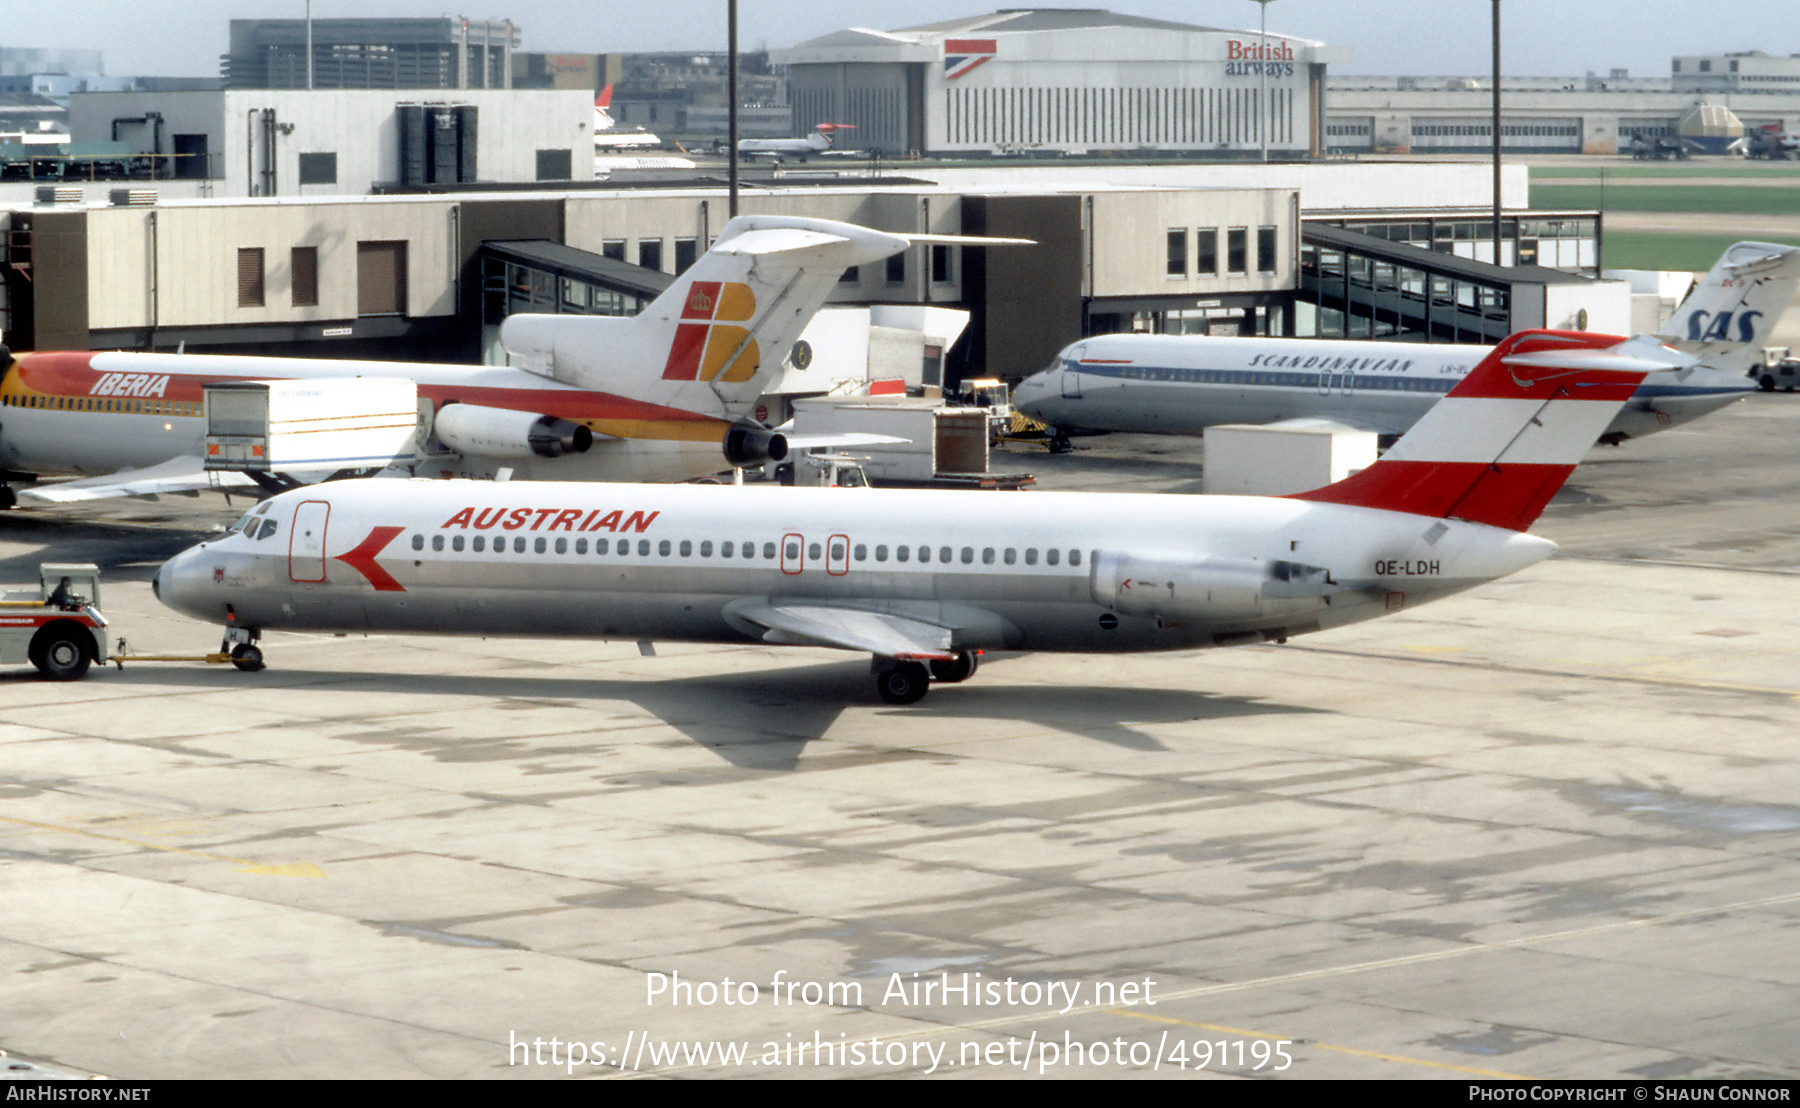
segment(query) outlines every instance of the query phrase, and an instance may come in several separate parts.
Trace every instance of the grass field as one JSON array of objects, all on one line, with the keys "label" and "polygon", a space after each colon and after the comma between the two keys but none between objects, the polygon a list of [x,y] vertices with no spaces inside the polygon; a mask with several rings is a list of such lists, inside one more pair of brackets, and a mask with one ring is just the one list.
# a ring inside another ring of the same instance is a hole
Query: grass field
[{"label": "grass field", "polygon": [[[1642,232],[1609,232],[1604,235],[1603,250],[1604,265],[1610,269],[1679,270],[1702,271],[1710,268],[1729,245],[1742,240],[1742,236],[1727,236]],[[1800,246],[1800,237],[1768,236],[1763,241]]]},{"label": "grass field", "polygon": [[1800,180],[1794,188],[1779,188],[1719,185],[1605,185],[1536,185],[1531,188],[1531,207],[1542,209],[1596,209],[1604,211],[1671,212],[1701,212],[1760,215],[1800,215]]},{"label": "grass field", "polygon": [[1533,178],[1599,179],[1630,178],[1721,178],[1726,177],[1790,179],[1800,188],[1800,162],[1784,162],[1732,163],[1714,159],[1702,164],[1665,164],[1597,167],[1559,166],[1536,166],[1531,169]]}]

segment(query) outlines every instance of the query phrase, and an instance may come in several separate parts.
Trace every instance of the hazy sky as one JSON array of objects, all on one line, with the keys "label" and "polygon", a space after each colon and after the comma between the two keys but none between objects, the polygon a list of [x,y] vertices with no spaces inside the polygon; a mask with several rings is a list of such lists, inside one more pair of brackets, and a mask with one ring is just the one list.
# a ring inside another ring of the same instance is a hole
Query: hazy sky
[{"label": "hazy sky", "polygon": [[[1503,0],[1503,70],[1514,75],[1575,76],[1624,66],[1635,76],[1666,76],[1671,56],[1757,49],[1777,54],[1800,53],[1800,0]],[[0,0],[0,46],[100,49],[107,74],[118,75],[217,76],[231,17],[300,18],[306,0]],[[356,16],[509,18],[521,26],[525,50],[583,52],[723,49],[726,0],[491,0],[479,7],[449,8],[443,0],[312,0],[314,18]],[[1430,75],[1479,74],[1489,69],[1491,0],[1274,0],[1267,11],[1270,29],[1352,48],[1356,59],[1339,72]],[[1023,6],[1018,0],[911,0],[898,4],[867,0],[740,0],[740,42],[747,48],[788,46],[850,25],[892,29]],[[1255,0],[1095,0],[1112,11],[1222,28],[1255,28],[1259,17]]]}]

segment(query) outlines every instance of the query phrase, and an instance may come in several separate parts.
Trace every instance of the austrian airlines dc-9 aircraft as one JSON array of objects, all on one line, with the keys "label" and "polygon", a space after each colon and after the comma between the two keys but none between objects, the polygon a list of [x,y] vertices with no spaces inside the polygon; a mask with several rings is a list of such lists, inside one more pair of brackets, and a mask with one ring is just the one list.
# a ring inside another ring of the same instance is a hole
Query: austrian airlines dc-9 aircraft
[{"label": "austrian airlines dc-9 aircraft", "polygon": [[[435,408],[430,432],[447,451],[429,458],[420,473],[490,478],[504,467],[517,479],[641,481],[678,480],[781,458],[787,441],[747,418],[793,344],[848,267],[880,260],[916,242],[996,243],[1021,241],[948,236],[890,234],[830,220],[744,215],[728,223],[711,249],[636,317],[514,314],[501,324],[501,342],[522,364],[510,367],[122,352],[0,354],[0,509],[18,500],[35,504],[206,488],[214,483],[202,467],[204,385],[233,380],[401,377],[413,379]],[[42,474],[116,475],[37,487],[25,483]]]},{"label": "austrian airlines dc-9 aircraft", "polygon": [[163,603],[199,619],[223,623],[239,668],[261,669],[261,630],[406,631],[825,646],[871,653],[878,693],[891,704],[918,701],[930,680],[965,680],[984,650],[1111,652],[1182,649],[1275,640],[1397,612],[1517,571],[1550,555],[1555,545],[1524,533],[1649,370],[1682,369],[1691,361],[1645,341],[1541,330],[1509,337],[1375,465],[1337,484],[1289,497],[879,490],[397,481],[339,482],[286,493],[258,505],[229,536],[180,553],[159,569],[154,586]]},{"label": "austrian airlines dc-9 aircraft", "polygon": [[[1112,335],[1087,338],[1064,349],[1051,367],[1024,380],[1012,394],[1015,407],[1052,427],[1052,448],[1064,451],[1071,431],[1116,431],[1193,434],[1220,423],[1331,425],[1392,436],[1402,434],[1489,353],[1488,346],[1367,341],[1193,336]],[[1642,385],[1599,439],[1613,444],[1690,421],[1731,403],[1756,387],[1744,376],[1800,286],[1800,248],[1749,242],[1732,245],[1677,310],[1659,337],[1701,359],[1692,369]]]}]

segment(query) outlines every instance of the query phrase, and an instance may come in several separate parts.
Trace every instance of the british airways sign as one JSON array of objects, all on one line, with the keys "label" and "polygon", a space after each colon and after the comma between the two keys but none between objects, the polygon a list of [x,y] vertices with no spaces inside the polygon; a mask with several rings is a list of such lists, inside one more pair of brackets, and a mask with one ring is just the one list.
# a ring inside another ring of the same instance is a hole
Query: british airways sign
[{"label": "british airways sign", "polygon": [[1279,77],[1293,76],[1294,71],[1294,54],[1291,44],[1284,41],[1271,41],[1246,42],[1231,38],[1226,44],[1227,76],[1253,76],[1263,74]]}]

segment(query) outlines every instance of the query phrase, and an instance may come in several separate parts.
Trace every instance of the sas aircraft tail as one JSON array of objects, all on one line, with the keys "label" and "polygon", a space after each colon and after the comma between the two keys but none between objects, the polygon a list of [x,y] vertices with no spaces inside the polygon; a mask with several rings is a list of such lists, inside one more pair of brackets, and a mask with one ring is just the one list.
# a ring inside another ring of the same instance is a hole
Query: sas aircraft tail
[{"label": "sas aircraft tail", "polygon": [[1375,464],[1337,483],[1292,497],[1476,522],[1523,532],[1529,527],[1648,373],[1684,369],[1695,361],[1647,337],[1630,339],[1586,333],[1537,330],[1517,333],[1496,346],[1457,387],[1436,404]]},{"label": "sas aircraft tail", "polygon": [[1736,374],[1749,373],[1784,312],[1791,306],[1800,287],[1800,247],[1757,242],[1740,242],[1729,247],[1703,279],[1696,284],[1658,335],[1678,349],[1698,355],[1703,365]]},{"label": "sas aircraft tail", "polygon": [[731,219],[711,248],[636,317],[514,314],[502,323],[500,339],[521,368],[575,386],[732,421],[742,420],[771,384],[797,338],[836,286],[845,269],[883,259],[918,241],[990,244],[1024,241],[953,236],[892,234],[840,222],[809,218],[754,215]]}]

